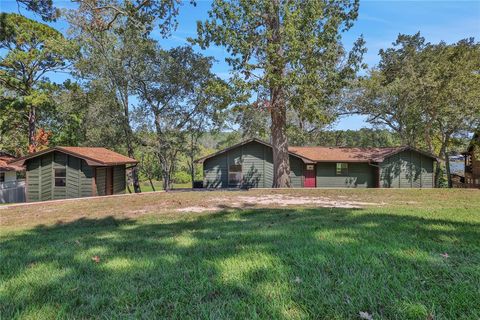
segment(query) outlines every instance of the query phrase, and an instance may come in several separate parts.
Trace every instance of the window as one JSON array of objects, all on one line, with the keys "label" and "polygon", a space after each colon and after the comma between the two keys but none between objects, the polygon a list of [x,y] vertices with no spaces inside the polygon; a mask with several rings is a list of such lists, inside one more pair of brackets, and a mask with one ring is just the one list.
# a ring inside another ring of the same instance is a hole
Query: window
[{"label": "window", "polygon": [[66,185],[66,169],[64,168],[60,168],[62,169],[54,169],[54,174],[55,186],[58,187],[65,187]]},{"label": "window", "polygon": [[242,179],[242,166],[240,165],[230,165],[229,170],[229,185],[235,185],[235,186],[240,184]]},{"label": "window", "polygon": [[4,172],[0,172],[0,183],[6,182],[5,181],[5,173]]},{"label": "window", "polygon": [[336,175],[343,176],[348,175],[348,163],[336,163]]}]

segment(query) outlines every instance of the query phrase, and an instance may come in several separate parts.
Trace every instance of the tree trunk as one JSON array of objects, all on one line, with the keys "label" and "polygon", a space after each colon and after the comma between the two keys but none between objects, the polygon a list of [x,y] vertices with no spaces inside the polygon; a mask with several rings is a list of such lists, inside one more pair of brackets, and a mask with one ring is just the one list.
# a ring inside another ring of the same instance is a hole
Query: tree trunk
[{"label": "tree trunk", "polygon": [[151,186],[153,192],[154,191],[155,192],[156,191],[153,183],[151,177],[148,177],[149,182]]},{"label": "tree trunk", "polygon": [[28,117],[28,134],[29,152],[35,152],[36,150],[36,143],[35,139],[36,129],[36,110],[35,106],[30,106]]},{"label": "tree trunk", "polygon": [[445,154],[445,164],[447,175],[448,187],[451,188],[452,188],[452,178],[450,170],[450,165],[449,156],[447,152]]},{"label": "tree trunk", "polygon": [[195,165],[193,161],[195,160],[191,159],[191,166],[190,170],[191,172],[192,188],[194,188],[195,178]]},{"label": "tree trunk", "polygon": [[[141,191],[138,175],[138,167],[136,166],[135,165],[132,169],[131,174],[132,172],[132,178],[134,190],[135,193],[140,193]],[[130,158],[134,158],[135,156],[134,152],[133,147],[131,147],[130,143],[128,143],[127,148],[128,155]]]},{"label": "tree trunk", "polygon": [[[440,178],[441,172],[441,163],[438,159],[436,163],[435,178],[435,187],[439,187]],[[444,156],[446,152],[446,145],[448,138],[446,137],[442,137],[442,144],[440,149],[439,156],[440,157]]]},{"label": "tree trunk", "polygon": [[272,102],[271,121],[272,119],[271,130],[272,138],[274,175],[273,180],[273,188],[286,188],[291,187],[290,178],[290,171],[288,147],[288,141],[286,133],[286,110],[285,101],[274,93],[272,95]]},{"label": "tree trunk", "polygon": [[290,176],[290,170],[288,148],[288,141],[286,133],[286,107],[284,83],[283,82],[285,75],[285,67],[284,54],[282,44],[282,37],[280,11],[280,0],[273,0],[273,10],[269,16],[268,27],[271,35],[267,41],[271,51],[267,58],[272,70],[269,81],[270,96],[271,118],[271,131],[272,141],[274,174],[273,183],[273,188],[280,188],[291,187]]},{"label": "tree trunk", "polygon": [[170,173],[168,169],[164,169],[163,180],[163,189],[166,191],[171,190],[171,184]]},{"label": "tree trunk", "polygon": [[[123,110],[124,114],[124,124],[123,124],[127,147],[127,153],[130,158],[134,158],[135,156],[132,140],[133,134],[130,124],[129,119],[129,108],[128,93],[125,89],[124,96]],[[132,174],[132,178],[134,190],[135,193],[140,193],[141,191],[139,180],[138,167],[133,167],[131,172]]]},{"label": "tree trunk", "polygon": [[445,165],[446,169],[447,177],[448,188],[452,188],[452,179],[450,169],[450,164],[448,148],[447,146],[449,145],[450,135],[447,134],[445,138],[444,144],[445,146],[443,149],[443,156],[445,160]]}]

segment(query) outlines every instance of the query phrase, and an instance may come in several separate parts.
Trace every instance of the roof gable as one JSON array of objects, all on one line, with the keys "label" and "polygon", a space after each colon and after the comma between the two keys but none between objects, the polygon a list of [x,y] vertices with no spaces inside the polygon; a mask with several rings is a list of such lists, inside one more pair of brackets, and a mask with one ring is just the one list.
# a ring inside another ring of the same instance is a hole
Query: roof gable
[{"label": "roof gable", "polygon": [[16,158],[8,153],[0,151],[0,171],[23,171],[23,168],[21,167],[10,164],[8,164],[14,160]]},{"label": "roof gable", "polygon": [[30,154],[24,157],[17,159],[10,163],[19,166],[24,166],[25,161],[55,151],[64,153],[85,160],[89,166],[108,166],[128,164],[138,164],[136,160],[105,148],[97,147],[53,147],[45,150]]},{"label": "roof gable", "polygon": [[[268,147],[272,148],[271,144],[256,138],[252,138],[250,139],[249,139],[234,145],[218,151],[204,157],[200,158],[195,161],[197,163],[202,163],[206,160],[216,156],[237,148],[250,143],[255,142],[262,144]],[[289,151],[289,154],[300,159],[305,163],[313,163],[316,162],[303,156]]]},{"label": "roof gable", "polygon": [[[327,162],[360,162],[364,163],[375,162],[383,162],[386,158],[407,150],[412,150],[422,154],[433,159],[437,159],[434,155],[408,146],[377,148],[359,148],[337,147],[333,147],[315,146],[311,147],[301,146],[292,146],[288,148],[289,154],[301,159],[306,163]],[[240,143],[219,151],[197,160],[197,162],[201,163],[206,160],[244,145],[253,142],[257,142],[272,148],[272,145],[259,139],[249,139]]]}]

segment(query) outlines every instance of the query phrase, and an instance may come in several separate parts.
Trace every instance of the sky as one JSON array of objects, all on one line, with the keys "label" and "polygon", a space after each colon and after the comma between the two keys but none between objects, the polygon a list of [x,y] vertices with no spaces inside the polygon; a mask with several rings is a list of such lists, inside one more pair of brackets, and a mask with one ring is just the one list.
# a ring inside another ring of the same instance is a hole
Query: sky
[{"label": "sky", "polygon": [[[395,0],[374,1],[370,0],[360,0],[359,16],[353,27],[343,35],[343,42],[346,48],[350,48],[355,40],[362,34],[368,50],[363,60],[371,67],[375,66],[379,61],[378,53],[380,49],[390,47],[400,33],[405,34],[413,34],[419,31],[428,42],[435,43],[442,41],[453,43],[465,38],[473,37],[480,42],[480,0],[466,1],[458,1],[426,0],[422,1],[408,0],[401,1]],[[168,39],[161,39],[154,35],[165,49],[188,44],[186,38],[196,36],[196,21],[206,19],[212,1],[206,0],[197,0],[197,6],[193,6],[187,1],[181,6],[178,18],[178,27]],[[212,47],[203,51],[197,47],[195,49],[216,59],[213,70],[220,77],[227,78],[229,74],[229,67],[224,60],[228,55],[222,47]],[[333,125],[331,129],[354,130],[369,126],[363,116],[350,116],[341,119]],[[18,7],[15,0],[0,0],[0,12],[18,12]],[[65,34],[68,28],[66,21],[60,21],[49,24]],[[55,6],[62,8],[74,8],[75,4],[70,1],[54,1]],[[60,73],[51,76],[52,81],[61,82],[70,76],[66,73]],[[23,9],[19,9],[21,13],[33,19],[40,20],[36,16]]]}]

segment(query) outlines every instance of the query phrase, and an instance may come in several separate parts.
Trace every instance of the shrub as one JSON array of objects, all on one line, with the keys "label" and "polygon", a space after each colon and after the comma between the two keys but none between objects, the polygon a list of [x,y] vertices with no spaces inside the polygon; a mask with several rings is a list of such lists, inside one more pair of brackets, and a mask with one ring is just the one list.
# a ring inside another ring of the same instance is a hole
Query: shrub
[{"label": "shrub", "polygon": [[191,178],[190,174],[184,171],[180,171],[175,173],[173,179],[174,183],[183,184],[191,182]]}]

